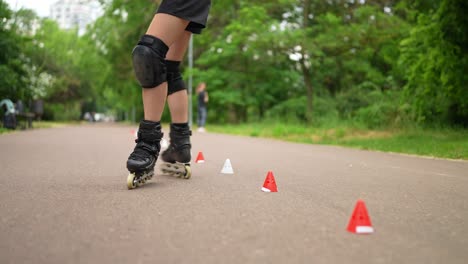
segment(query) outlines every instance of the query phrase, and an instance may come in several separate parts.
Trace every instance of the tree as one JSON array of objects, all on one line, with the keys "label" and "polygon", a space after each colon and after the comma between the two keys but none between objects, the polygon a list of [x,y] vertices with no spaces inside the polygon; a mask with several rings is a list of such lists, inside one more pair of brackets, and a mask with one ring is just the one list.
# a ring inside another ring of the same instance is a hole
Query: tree
[{"label": "tree", "polygon": [[406,101],[415,119],[420,122],[429,123],[435,122],[468,125],[468,95],[467,91],[468,73],[468,20],[465,14],[468,10],[468,4],[461,0],[442,0],[439,4],[435,12],[420,13],[417,17],[417,23],[411,31],[411,35],[402,41],[402,56],[400,62],[408,68],[407,78],[408,82],[405,87]]},{"label": "tree", "polygon": [[228,24],[223,26],[223,31],[218,35],[211,35],[211,31],[217,31],[216,24],[214,29],[208,29],[206,35],[200,38],[215,38],[211,41],[206,41],[209,45],[196,61],[197,70],[195,73],[196,79],[206,81],[210,90],[211,101],[209,106],[219,109],[215,114],[217,120],[221,120],[234,122],[254,120],[264,117],[266,110],[288,98],[291,86],[298,82],[297,77],[292,68],[287,68],[292,66],[281,42],[277,41],[278,35],[283,34],[277,21],[271,18],[264,6],[250,2],[249,4],[242,5],[233,13],[233,17]]},{"label": "tree", "polygon": [[25,39],[16,33],[10,21],[12,13],[8,6],[4,1],[0,1],[0,27],[0,50],[3,52],[0,52],[0,98],[8,98],[14,101],[20,99],[24,96],[28,96],[24,93],[24,89],[27,85],[27,80],[21,77],[26,74],[24,67],[24,57],[21,52],[20,45],[25,42]]},{"label": "tree", "polygon": [[115,109],[120,112],[127,112],[134,107],[138,116],[143,115],[143,110],[141,100],[141,90],[134,76],[131,59],[131,52],[138,40],[145,32],[154,14],[156,7],[154,1],[134,1],[114,0],[107,3],[105,10],[104,15],[98,19],[90,29],[86,36],[89,42],[94,44],[94,49],[93,53],[96,54],[105,61],[106,65],[98,75],[101,76],[99,81],[100,87],[100,103],[110,108]]}]

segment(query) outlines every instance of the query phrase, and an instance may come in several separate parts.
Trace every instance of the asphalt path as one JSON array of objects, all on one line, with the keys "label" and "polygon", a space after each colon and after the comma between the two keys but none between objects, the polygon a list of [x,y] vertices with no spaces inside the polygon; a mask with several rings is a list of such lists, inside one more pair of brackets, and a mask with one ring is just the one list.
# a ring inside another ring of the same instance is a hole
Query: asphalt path
[{"label": "asphalt path", "polygon": [[[127,191],[125,162],[134,145],[131,125],[98,124],[23,131],[0,135],[0,263],[468,263],[468,162],[425,158],[328,146],[288,143],[275,140],[195,132],[192,138],[194,159],[200,150],[207,162],[193,165],[193,177],[189,181],[158,174],[144,187]],[[345,231],[358,198],[365,201],[375,232],[369,235],[358,235]],[[268,171],[273,171],[278,187],[277,194],[260,191]],[[235,174],[222,174],[223,163],[229,158]]]}]

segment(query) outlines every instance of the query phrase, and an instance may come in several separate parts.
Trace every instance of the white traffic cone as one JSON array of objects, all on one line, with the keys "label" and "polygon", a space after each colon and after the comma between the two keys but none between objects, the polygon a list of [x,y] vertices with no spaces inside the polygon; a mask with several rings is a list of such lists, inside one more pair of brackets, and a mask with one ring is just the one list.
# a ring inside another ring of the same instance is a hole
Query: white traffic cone
[{"label": "white traffic cone", "polygon": [[169,145],[168,141],[166,139],[162,138],[160,142],[160,146],[161,148],[160,152],[161,152],[167,149]]},{"label": "white traffic cone", "polygon": [[231,164],[230,159],[226,159],[226,161],[225,162],[222,170],[221,173],[226,174],[234,174],[234,172]]}]

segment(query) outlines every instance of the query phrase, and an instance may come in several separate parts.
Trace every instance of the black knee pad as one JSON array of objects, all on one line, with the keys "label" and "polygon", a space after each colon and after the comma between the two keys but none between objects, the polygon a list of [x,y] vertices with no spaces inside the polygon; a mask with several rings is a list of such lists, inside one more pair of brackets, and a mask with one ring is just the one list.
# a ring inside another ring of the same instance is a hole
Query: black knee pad
[{"label": "black knee pad", "polygon": [[132,52],[132,58],[135,74],[138,81],[143,88],[153,88],[166,81],[167,77],[165,62],[165,58],[168,48],[164,42],[154,36],[148,35],[143,35],[137,45]]},{"label": "black knee pad", "polygon": [[167,73],[168,91],[168,95],[170,95],[176,92],[187,89],[186,88],[186,86],[181,75],[179,68],[180,63],[181,62],[177,61],[166,60]]}]

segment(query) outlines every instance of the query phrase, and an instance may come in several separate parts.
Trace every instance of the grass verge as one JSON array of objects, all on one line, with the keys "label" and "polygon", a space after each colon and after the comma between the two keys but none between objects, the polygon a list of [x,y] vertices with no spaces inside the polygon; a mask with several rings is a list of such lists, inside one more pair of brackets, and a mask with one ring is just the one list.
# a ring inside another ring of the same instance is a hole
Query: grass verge
[{"label": "grass verge", "polygon": [[[78,124],[81,122],[75,121],[62,122],[48,121],[34,121],[33,124],[33,129],[48,128],[54,128],[61,127],[72,124]],[[16,130],[14,130],[3,128],[0,127],[0,134],[10,133],[13,132],[21,131],[24,129],[20,128],[24,126],[24,124],[19,124],[21,125],[18,125]]]},{"label": "grass verge", "polygon": [[334,127],[317,127],[301,125],[281,124],[243,124],[239,125],[212,125],[208,126],[207,131],[214,132],[257,137],[271,138],[288,141],[303,143],[336,145],[368,150],[373,150],[409,154],[432,157],[468,160],[468,130],[444,128],[438,129],[424,129],[420,128],[402,129],[376,130],[371,130],[345,124]]}]

